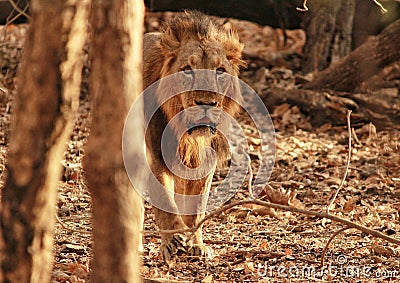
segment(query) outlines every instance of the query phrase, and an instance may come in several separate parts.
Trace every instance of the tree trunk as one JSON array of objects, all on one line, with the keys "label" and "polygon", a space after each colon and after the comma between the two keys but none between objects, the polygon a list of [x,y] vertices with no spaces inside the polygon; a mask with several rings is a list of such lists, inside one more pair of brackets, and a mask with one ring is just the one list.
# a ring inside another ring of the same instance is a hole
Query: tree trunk
[{"label": "tree trunk", "polygon": [[383,89],[368,93],[354,93],[363,82],[372,76],[378,74],[382,69],[400,61],[400,19],[389,26],[378,36],[370,39],[339,62],[325,70],[317,74],[314,80],[303,85],[302,89],[287,90],[276,88],[267,88],[261,91],[260,95],[268,107],[272,107],[284,103],[296,105],[304,112],[309,113],[312,126],[319,126],[325,123],[330,123],[334,125],[345,125],[347,109],[353,109],[352,123],[362,122],[360,123],[372,122],[378,129],[399,128],[400,122],[400,103],[397,92]]},{"label": "tree trunk", "polygon": [[385,67],[395,62],[400,60],[400,20],[398,20],[381,32],[378,36],[371,38],[365,43],[355,50],[344,59],[336,64],[317,74],[313,81],[304,85],[303,88],[316,90],[319,89],[327,89],[351,92],[361,85],[361,83],[377,73]]},{"label": "tree trunk", "polygon": [[333,48],[332,53],[331,64],[337,62],[342,58],[346,56],[351,52],[352,42],[352,35],[354,18],[355,10],[355,4],[354,0],[343,0],[339,8],[338,12],[336,16],[335,27],[335,32],[333,40],[331,44]]},{"label": "tree trunk", "polygon": [[71,110],[71,105],[75,105],[74,100],[74,95],[62,93],[60,68],[61,54],[63,50],[63,37],[59,35],[62,28],[62,18],[54,15],[61,15],[65,1],[61,0],[48,1],[42,0],[36,0],[31,2],[32,22],[27,36],[19,75],[17,96],[14,107],[7,168],[8,173],[3,191],[1,213],[1,233],[0,244],[1,252],[1,282],[49,282],[52,265],[52,249],[54,230],[54,217],[56,205],[56,192],[61,173],[61,161],[67,140],[72,130],[74,116]]},{"label": "tree trunk", "polygon": [[323,70],[335,61],[347,55],[351,49],[351,37],[355,4],[354,0],[320,0],[318,1],[310,1],[309,6],[310,10],[304,14],[303,24],[306,34],[306,43],[304,47],[304,59],[302,68],[305,73]]},{"label": "tree trunk", "polygon": [[380,32],[378,32],[378,24],[382,15],[377,6],[371,1],[360,0],[356,0],[356,12],[354,16],[353,38],[352,43],[353,48],[357,48],[367,40],[370,35],[375,35]]},{"label": "tree trunk", "polygon": [[[139,248],[141,243],[142,211],[141,199],[133,188],[125,171],[122,153],[122,131],[129,107],[138,96],[142,89],[141,65],[142,55],[142,36],[144,9],[142,1],[114,0],[93,0],[90,19],[92,32],[90,51],[91,57],[90,91],[92,102],[92,125],[85,158],[85,163],[89,188],[92,198],[93,211],[94,239],[94,252],[92,282],[140,282],[140,265]],[[143,151],[144,145],[143,131],[140,127],[136,129],[136,147],[131,150],[137,153]],[[139,124],[142,118],[142,113],[138,113],[137,120]]]}]

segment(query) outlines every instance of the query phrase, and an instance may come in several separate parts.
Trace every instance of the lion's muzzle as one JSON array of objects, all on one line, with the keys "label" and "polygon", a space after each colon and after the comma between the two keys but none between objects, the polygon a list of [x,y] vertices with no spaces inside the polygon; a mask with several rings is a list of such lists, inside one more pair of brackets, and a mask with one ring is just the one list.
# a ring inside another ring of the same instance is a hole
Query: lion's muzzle
[{"label": "lion's muzzle", "polygon": [[217,102],[213,101],[206,102],[202,101],[195,101],[196,106],[188,108],[185,112],[187,120],[188,133],[190,134],[194,131],[198,129],[204,128],[208,128],[211,134],[215,134],[218,125],[222,110],[216,107]]}]

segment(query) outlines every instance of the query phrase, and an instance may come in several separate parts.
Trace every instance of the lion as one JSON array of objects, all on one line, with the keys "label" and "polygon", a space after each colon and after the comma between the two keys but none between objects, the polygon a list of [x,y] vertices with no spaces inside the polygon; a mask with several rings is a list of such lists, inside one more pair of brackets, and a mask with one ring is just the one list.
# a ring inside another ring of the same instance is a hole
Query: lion
[{"label": "lion", "polygon": [[[147,159],[153,174],[164,187],[166,191],[187,196],[200,195],[203,199],[197,203],[183,203],[177,204],[173,194],[166,193],[162,197],[164,202],[175,208],[175,213],[154,207],[155,220],[160,230],[181,230],[196,226],[204,217],[204,208],[211,185],[212,177],[217,166],[221,166],[230,158],[229,146],[223,132],[228,125],[227,121],[221,118],[221,111],[235,118],[240,111],[241,95],[238,86],[230,77],[237,78],[240,68],[247,66],[245,61],[241,59],[243,47],[235,31],[220,24],[199,11],[185,11],[178,14],[165,25],[160,33],[149,33],[144,35],[143,84],[145,89],[172,74],[180,74],[177,80],[158,84],[154,98],[145,100],[144,104],[158,103],[158,110],[149,119],[145,135]],[[204,245],[201,228],[195,232],[193,239],[188,238],[189,234],[182,233],[161,233],[161,253],[164,260],[168,262],[175,256],[181,254],[212,257],[212,250]],[[204,166],[209,168],[195,178],[185,178],[172,172],[165,159],[177,157],[186,168],[195,169]],[[184,84],[199,85],[203,79],[203,86],[210,84],[217,85],[222,89],[219,93],[208,89],[180,92],[167,99],[163,96],[170,92],[179,91],[179,86]],[[170,156],[162,152],[161,135],[166,132],[170,133],[171,144],[176,144],[176,150],[172,149]],[[195,206],[199,213],[186,215],[179,213],[179,207],[184,207]],[[202,150],[207,147],[213,148],[217,160],[211,165],[207,162],[214,159]],[[206,78],[194,72],[200,69],[211,70],[214,75]]]}]

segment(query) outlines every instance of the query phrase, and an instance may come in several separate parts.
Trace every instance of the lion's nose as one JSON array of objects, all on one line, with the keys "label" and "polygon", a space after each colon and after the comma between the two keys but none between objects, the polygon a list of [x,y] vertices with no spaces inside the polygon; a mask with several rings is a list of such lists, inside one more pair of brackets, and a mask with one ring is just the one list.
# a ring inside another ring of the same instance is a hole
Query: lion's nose
[{"label": "lion's nose", "polygon": [[213,107],[217,105],[217,102],[215,101],[200,101],[196,100],[195,103],[196,105],[201,106],[211,106]]}]

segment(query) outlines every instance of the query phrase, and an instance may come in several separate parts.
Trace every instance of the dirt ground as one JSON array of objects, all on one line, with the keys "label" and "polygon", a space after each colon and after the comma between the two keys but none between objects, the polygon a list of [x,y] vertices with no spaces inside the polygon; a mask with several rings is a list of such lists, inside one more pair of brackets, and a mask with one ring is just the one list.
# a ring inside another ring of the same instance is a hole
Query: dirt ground
[{"label": "dirt ground", "polygon": [[[150,206],[146,204],[144,231],[143,274],[144,278],[159,278],[186,282],[398,282],[400,278],[400,247],[355,229],[344,230],[335,236],[325,254],[323,267],[321,264],[322,253],[329,239],[344,226],[338,223],[291,212],[272,210],[255,205],[244,205],[235,207],[208,220],[203,226],[204,242],[214,250],[214,258],[192,258],[184,256],[174,259],[169,266],[163,263],[159,251],[160,239]],[[340,185],[347,168],[348,173],[331,213],[398,239],[400,231],[400,132],[397,128],[377,132],[373,124],[353,126],[350,166],[346,166],[349,151],[348,142],[348,130],[346,126],[333,126],[330,122],[316,129],[311,126],[307,115],[294,106],[283,104],[270,110],[276,133],[276,161],[268,184],[275,190],[282,193],[294,192],[298,194],[292,205],[312,211],[325,211],[332,196]],[[81,104],[74,131],[69,142],[63,163],[65,168],[64,177],[59,186],[58,215],[54,248],[55,259],[52,282],[90,282],[92,247],[91,228],[91,200],[85,182],[82,158],[90,127],[90,103],[88,95],[81,95]],[[250,49],[248,53],[269,50],[269,69],[291,70],[295,74],[303,38],[300,31],[293,31],[293,41],[289,47],[280,42],[281,31],[260,27],[271,32],[270,47]],[[12,108],[13,90],[6,94],[0,92],[0,172],[4,178],[7,153],[9,121]],[[252,164],[255,171],[259,163],[260,153],[260,144],[250,120],[242,117],[240,121],[249,142]],[[261,82],[252,81],[253,74],[262,67],[259,62],[249,62],[253,72],[244,72],[242,79],[254,85]],[[230,201],[246,199],[249,193],[245,182]],[[2,73],[1,81],[4,87],[12,85],[12,70]],[[147,30],[157,29],[159,15],[148,16]],[[227,170],[220,170],[213,182],[214,187],[220,183]],[[293,79],[294,75],[290,74],[282,84]],[[245,29],[251,23],[245,23],[240,27]]]}]

